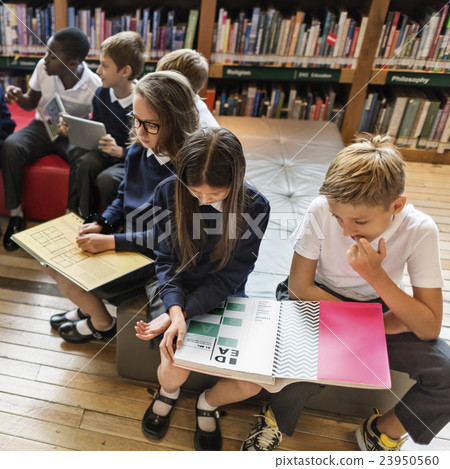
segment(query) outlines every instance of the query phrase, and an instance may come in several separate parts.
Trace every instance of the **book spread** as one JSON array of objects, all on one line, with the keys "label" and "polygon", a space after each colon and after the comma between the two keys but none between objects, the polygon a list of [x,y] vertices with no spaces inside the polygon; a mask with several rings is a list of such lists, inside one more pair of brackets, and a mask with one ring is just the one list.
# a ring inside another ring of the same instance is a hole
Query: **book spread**
[{"label": "book spread", "polygon": [[52,220],[38,225],[13,235],[12,239],[26,251],[40,262],[54,269],[87,291],[92,290],[111,281],[151,263],[151,259],[139,253],[107,251],[95,254],[85,252],[78,247],[75,240],[80,226],[83,222],[81,218],[72,212]]},{"label": "book spread", "polygon": [[219,376],[258,382],[270,390],[277,390],[294,381],[307,381],[344,386],[379,389],[390,388],[391,382],[381,305],[372,303],[325,301],[316,302],[296,301],[282,301],[248,298],[229,298],[226,304],[206,314],[189,320],[182,347],[176,351],[174,361],[177,366]]}]

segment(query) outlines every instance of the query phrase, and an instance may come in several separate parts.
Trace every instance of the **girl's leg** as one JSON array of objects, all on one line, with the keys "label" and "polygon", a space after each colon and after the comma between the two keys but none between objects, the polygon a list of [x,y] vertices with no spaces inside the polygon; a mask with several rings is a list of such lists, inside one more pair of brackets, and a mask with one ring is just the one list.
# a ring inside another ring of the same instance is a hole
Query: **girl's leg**
[{"label": "girl's leg", "polygon": [[200,395],[197,401],[196,410],[197,425],[194,440],[194,446],[196,450],[207,451],[220,451],[222,447],[222,438],[216,410],[218,406],[240,401],[260,393],[261,387],[254,383],[228,379],[220,379],[212,388],[205,391]]},{"label": "girl's leg", "polygon": [[50,267],[41,266],[41,270],[49,275],[55,280],[60,291],[70,300],[78,306],[84,315],[90,317],[92,323],[95,329],[102,331],[109,329],[113,324],[113,319],[107,310],[102,300],[101,300],[91,293],[86,291]]},{"label": "girl's leg", "polygon": [[261,390],[261,386],[255,383],[237,380],[221,378],[211,389],[205,390],[205,398],[207,403],[212,407],[218,407],[224,405],[242,401],[258,394]]},{"label": "girl's leg", "polygon": [[175,367],[161,352],[161,363],[158,369],[158,378],[160,385],[159,391],[153,393],[154,399],[152,403],[148,408],[142,420],[142,432],[149,438],[155,440],[161,440],[165,435],[169,427],[170,415],[175,405],[179,395],[181,385],[185,382],[189,375],[190,371]]}]

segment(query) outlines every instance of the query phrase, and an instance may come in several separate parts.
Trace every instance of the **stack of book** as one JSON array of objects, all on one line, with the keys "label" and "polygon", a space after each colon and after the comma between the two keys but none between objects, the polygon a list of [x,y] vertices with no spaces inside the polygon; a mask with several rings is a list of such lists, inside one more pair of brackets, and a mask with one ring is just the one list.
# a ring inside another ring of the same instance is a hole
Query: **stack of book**
[{"label": "stack of book", "polygon": [[[162,57],[166,53],[177,49],[194,47],[199,15],[199,9],[190,9],[186,21],[176,22],[175,11],[157,8],[152,11],[148,8],[139,8],[132,12],[111,18],[106,17],[105,11],[100,8],[90,9],[78,9],[68,6],[68,27],[77,27],[83,31],[90,40],[91,48],[89,55],[95,57],[99,55],[100,45],[104,39],[122,31],[135,31],[140,33],[145,43],[149,58],[156,60]],[[55,14],[53,2],[42,8],[33,8],[24,3],[16,4],[0,4],[0,35],[1,53],[9,55],[41,55],[45,53],[47,40],[55,31]]]},{"label": "stack of book", "polygon": [[367,95],[363,112],[361,116],[357,132],[387,132],[396,139],[396,144],[400,147],[433,150],[439,153],[443,153],[450,150],[449,138],[450,134],[450,93],[445,89],[439,89],[421,88],[423,89],[395,87],[391,88],[372,88]]},{"label": "stack of book", "polygon": [[293,119],[327,121],[331,119],[339,126],[342,122],[344,111],[341,105],[336,102],[336,90],[334,86],[330,85],[326,87],[313,87],[309,85],[298,87],[292,84],[288,89],[283,85],[270,85],[250,83],[245,85],[238,89],[221,90],[218,94],[213,86],[207,90],[206,99],[206,104],[215,115],[226,115]]},{"label": "stack of book", "polygon": [[92,47],[89,55],[98,56],[100,45],[104,39],[122,31],[135,31],[141,34],[150,59],[157,60],[170,51],[182,48],[193,48],[199,16],[199,10],[195,9],[190,10],[187,22],[175,23],[175,10],[166,11],[160,8],[152,10],[148,8],[139,8],[135,11],[112,18],[107,18],[103,9],[97,7],[92,11],[88,9],[81,9],[77,10],[73,7],[68,7],[68,24],[79,28],[90,38]]},{"label": "stack of book", "polygon": [[281,66],[288,66],[334,68],[354,67],[359,56],[368,18],[359,14],[350,15],[348,11],[341,9],[324,11],[320,16],[300,11],[289,17],[284,17],[281,12],[273,8],[263,10],[259,7],[254,7],[250,19],[243,13],[239,13],[238,17],[231,17],[226,9],[220,7],[214,32],[213,51],[211,58],[211,63],[275,64]]},{"label": "stack of book", "polygon": [[381,34],[376,55],[375,66],[380,67],[436,71],[439,72],[450,71],[450,24],[449,5],[447,4],[441,10],[437,11],[427,7],[420,21],[416,21],[398,11],[389,11],[384,25]]},{"label": "stack of book", "polygon": [[26,4],[16,4],[10,3],[6,4],[2,3],[0,6],[0,46],[2,54],[14,55],[19,54],[23,55],[30,54],[41,54],[45,53],[45,46],[48,39],[55,31],[55,12],[53,3],[41,8],[35,8],[31,7]]}]

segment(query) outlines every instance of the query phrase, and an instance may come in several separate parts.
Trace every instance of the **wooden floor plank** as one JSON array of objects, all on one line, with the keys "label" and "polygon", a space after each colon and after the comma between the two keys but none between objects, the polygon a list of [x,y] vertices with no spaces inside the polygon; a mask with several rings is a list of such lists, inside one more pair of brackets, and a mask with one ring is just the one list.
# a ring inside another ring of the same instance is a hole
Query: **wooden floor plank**
[{"label": "wooden floor plank", "polygon": [[[53,280],[42,273],[37,262],[22,250],[6,252],[0,242],[0,449],[12,451],[29,450],[155,451],[192,450],[195,425],[194,411],[197,395],[183,390],[172,416],[171,426],[165,439],[160,444],[147,440],[141,432],[141,417],[152,400],[145,389],[150,384],[119,377],[115,365],[115,340],[105,347],[105,342],[95,342],[79,346],[66,343],[49,327],[49,316],[72,309],[74,305],[61,295]],[[440,233],[441,262],[444,280],[444,311],[442,336],[450,342],[450,193],[449,188],[450,166],[408,163],[406,193],[409,202],[436,220]],[[301,416],[293,436],[284,438],[279,449],[297,451],[358,450],[353,434],[362,419],[306,409]],[[260,400],[225,406],[226,416],[221,418],[220,423],[224,437],[223,450],[236,451],[252,426],[261,406]],[[450,426],[446,426],[429,448],[440,450],[450,450]],[[419,450],[425,449],[408,441],[406,449]],[[407,291],[412,291],[407,274],[404,279]],[[6,227],[7,217],[0,217],[1,226]]]},{"label": "wooden floor plank", "polygon": [[0,342],[0,356],[13,360],[17,360],[22,362],[42,364],[62,369],[70,369],[76,371],[81,370],[86,373],[93,373],[102,376],[117,376],[117,373],[115,361],[108,361],[103,359],[97,358],[70,355],[68,353],[37,349],[32,349],[29,347],[22,345],[4,343]]},{"label": "wooden floor plank", "polygon": [[12,436],[0,433],[0,451],[66,451],[68,448],[57,447],[57,446],[26,439],[18,437],[12,437]]}]

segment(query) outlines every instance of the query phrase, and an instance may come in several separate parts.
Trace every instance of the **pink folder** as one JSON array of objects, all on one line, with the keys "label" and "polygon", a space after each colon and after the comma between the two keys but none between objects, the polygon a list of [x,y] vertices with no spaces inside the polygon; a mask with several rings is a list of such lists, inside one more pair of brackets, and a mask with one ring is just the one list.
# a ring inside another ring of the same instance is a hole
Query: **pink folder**
[{"label": "pink folder", "polygon": [[318,369],[318,379],[344,382],[365,383],[369,386],[391,387],[391,382],[381,304],[372,303],[342,302],[331,301],[320,301]]}]

